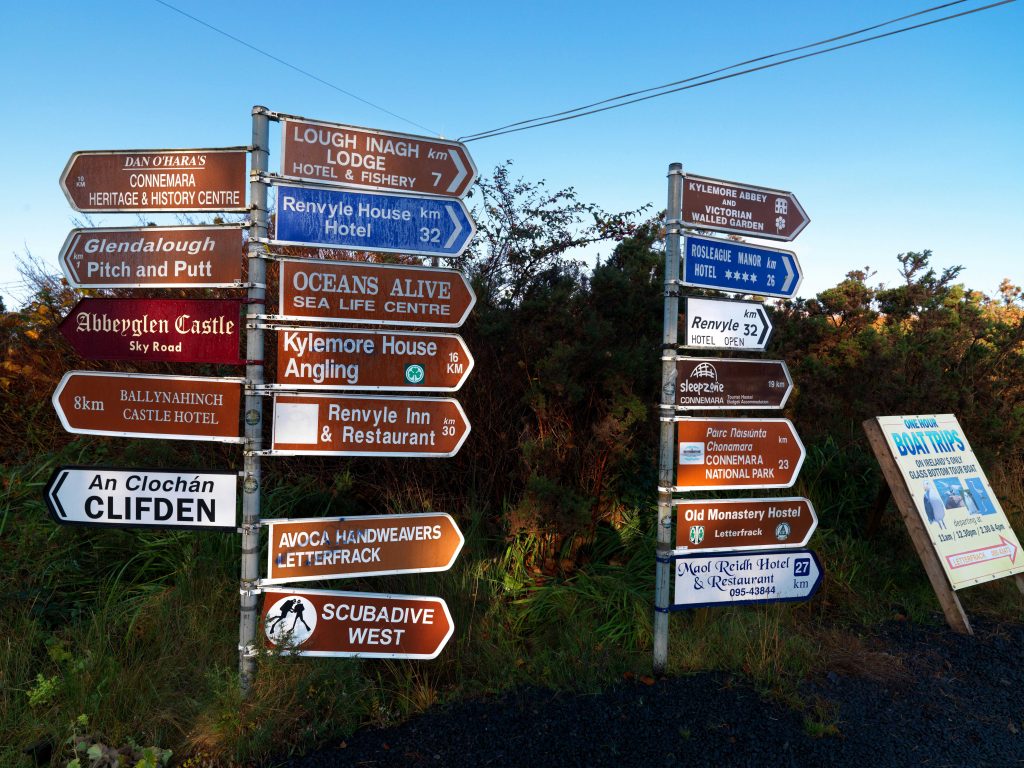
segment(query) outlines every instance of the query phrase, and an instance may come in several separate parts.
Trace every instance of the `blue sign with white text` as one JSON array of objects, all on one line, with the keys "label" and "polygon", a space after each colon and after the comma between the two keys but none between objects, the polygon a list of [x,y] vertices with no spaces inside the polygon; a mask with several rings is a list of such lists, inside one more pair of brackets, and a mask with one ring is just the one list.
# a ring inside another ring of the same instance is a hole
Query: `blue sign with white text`
[{"label": "blue sign with white text", "polygon": [[686,235],[685,242],[684,273],[682,281],[685,285],[751,294],[788,298],[794,296],[802,278],[799,264],[795,255],[789,251],[750,245],[746,243]]},{"label": "blue sign with white text", "polygon": [[317,245],[347,249],[435,256],[456,256],[462,253],[475,233],[475,226],[461,200],[283,185],[277,187],[277,227],[275,241],[288,244]]}]

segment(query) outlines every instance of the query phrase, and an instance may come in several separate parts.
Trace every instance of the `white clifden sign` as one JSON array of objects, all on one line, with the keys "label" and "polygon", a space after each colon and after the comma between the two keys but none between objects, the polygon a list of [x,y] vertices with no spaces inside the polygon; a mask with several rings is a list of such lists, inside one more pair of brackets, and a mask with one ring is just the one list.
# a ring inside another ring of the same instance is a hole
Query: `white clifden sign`
[{"label": "white clifden sign", "polygon": [[236,512],[237,472],[194,472],[145,469],[117,469],[72,466],[57,468],[45,488],[45,498],[53,519],[61,524],[110,525],[117,527],[150,527],[236,530]]},{"label": "white clifden sign", "polygon": [[925,528],[953,589],[959,589],[1024,571],[1024,562],[1020,544],[954,414],[877,417],[887,444],[912,496]]}]

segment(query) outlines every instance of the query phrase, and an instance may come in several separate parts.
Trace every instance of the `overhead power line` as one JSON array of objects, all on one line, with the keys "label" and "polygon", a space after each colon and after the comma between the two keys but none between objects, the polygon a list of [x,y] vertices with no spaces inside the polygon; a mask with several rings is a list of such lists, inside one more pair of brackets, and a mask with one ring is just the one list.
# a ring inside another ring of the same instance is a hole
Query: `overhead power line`
[{"label": "overhead power line", "polygon": [[[804,54],[726,74],[719,74],[735,68],[819,46],[877,29],[904,20],[962,3],[967,0],[957,0],[855,31],[791,49],[737,63],[717,70],[670,83],[640,90],[548,115],[512,123],[492,129],[461,137],[460,141],[469,142],[522,131],[571,120],[721,81],[866,43],[951,20],[1011,3],[1017,0],[1004,0],[946,16]],[[621,103],[609,104],[616,101]]]},{"label": "overhead power line", "polygon": [[439,135],[436,131],[387,109],[341,87],[266,51],[178,8],[164,0],[153,0],[157,3],[211,30],[311,79],[397,119],[422,129],[433,135]]}]

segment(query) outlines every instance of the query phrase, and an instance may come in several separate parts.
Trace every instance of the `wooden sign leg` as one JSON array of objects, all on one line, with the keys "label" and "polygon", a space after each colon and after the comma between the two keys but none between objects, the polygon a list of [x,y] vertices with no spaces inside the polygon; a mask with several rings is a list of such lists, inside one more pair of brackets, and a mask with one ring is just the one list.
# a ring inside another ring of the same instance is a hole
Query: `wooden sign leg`
[{"label": "wooden sign leg", "polygon": [[912,541],[935,593],[938,598],[948,624],[954,631],[963,634],[973,634],[969,621],[955,592],[951,587],[919,514],[912,496],[885,439],[881,428],[875,419],[867,419],[862,425],[894,499],[906,525]]},{"label": "wooden sign leg", "polygon": [[1017,574],[1013,577],[1019,591],[1024,595],[1024,574]]}]

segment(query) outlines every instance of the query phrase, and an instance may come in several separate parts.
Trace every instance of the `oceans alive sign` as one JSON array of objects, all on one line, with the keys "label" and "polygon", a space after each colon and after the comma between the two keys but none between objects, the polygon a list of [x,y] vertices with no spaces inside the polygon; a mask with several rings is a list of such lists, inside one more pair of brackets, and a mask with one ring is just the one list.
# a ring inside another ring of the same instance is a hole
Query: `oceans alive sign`
[{"label": "oceans alive sign", "polygon": [[961,427],[953,414],[894,416],[877,418],[893,457],[902,474],[931,541],[953,588],[959,589],[1024,571],[1020,542],[1011,527]]}]

